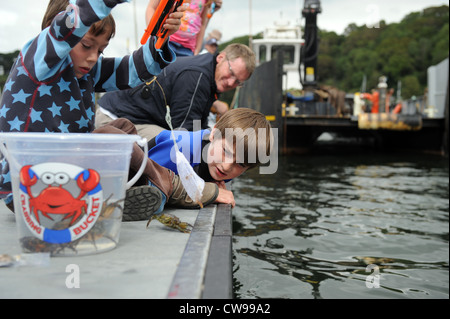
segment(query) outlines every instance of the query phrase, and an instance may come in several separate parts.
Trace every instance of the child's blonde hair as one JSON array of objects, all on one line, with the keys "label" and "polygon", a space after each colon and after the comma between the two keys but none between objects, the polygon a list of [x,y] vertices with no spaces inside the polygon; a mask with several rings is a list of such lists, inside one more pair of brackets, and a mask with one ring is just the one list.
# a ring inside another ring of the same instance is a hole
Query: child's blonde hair
[{"label": "child's blonde hair", "polygon": [[[61,12],[65,11],[69,4],[69,0],[50,0],[43,18],[41,26],[42,30],[50,26],[54,18]],[[103,19],[92,24],[88,32],[96,36],[103,34],[109,31],[110,33],[109,40],[115,35],[115,21],[111,14]]]},{"label": "child's blonde hair", "polygon": [[[228,142],[232,144],[237,158],[237,162],[241,163],[249,168],[257,167],[261,164],[259,155],[261,151],[265,157],[270,155],[273,148],[274,140],[270,122],[266,119],[265,115],[255,110],[247,108],[236,108],[228,111],[221,117],[214,127],[215,129],[214,138],[218,137],[226,138]],[[243,151],[243,154],[239,154],[238,150]]]}]

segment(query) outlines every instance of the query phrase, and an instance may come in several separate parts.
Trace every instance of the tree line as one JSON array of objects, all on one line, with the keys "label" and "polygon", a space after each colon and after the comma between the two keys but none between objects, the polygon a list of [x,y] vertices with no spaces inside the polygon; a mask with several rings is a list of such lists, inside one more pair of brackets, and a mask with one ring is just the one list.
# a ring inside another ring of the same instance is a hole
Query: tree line
[{"label": "tree line", "polygon": [[[343,34],[339,35],[334,32],[319,29],[319,48],[317,64],[317,79],[320,84],[333,86],[348,93],[360,92],[365,78],[367,92],[377,87],[379,76],[386,76],[388,80],[388,86],[395,89],[401,80],[401,87],[402,97],[407,99],[414,95],[418,96],[423,95],[427,85],[427,68],[440,62],[449,56],[449,6],[444,5],[437,7],[430,7],[420,12],[413,12],[404,17],[399,23],[386,24],[383,20],[373,27],[359,26],[353,23],[347,26]],[[231,43],[249,44],[248,36],[243,36],[219,45],[219,51]],[[255,39],[262,38],[262,32],[255,35]]]},{"label": "tree line", "polygon": [[389,87],[396,88],[399,80],[402,84],[402,97],[407,99],[414,95],[423,95],[427,84],[427,68],[440,62],[449,56],[449,6],[445,6],[431,7],[419,12],[413,12],[404,17],[399,23],[386,24],[385,21],[381,21],[375,27],[359,26],[352,24],[348,25],[343,34],[339,35],[334,32],[320,31],[320,39],[318,61],[318,79],[321,83],[334,86],[347,92],[360,92],[364,76],[367,80],[367,91],[377,86],[379,76],[387,76]]}]

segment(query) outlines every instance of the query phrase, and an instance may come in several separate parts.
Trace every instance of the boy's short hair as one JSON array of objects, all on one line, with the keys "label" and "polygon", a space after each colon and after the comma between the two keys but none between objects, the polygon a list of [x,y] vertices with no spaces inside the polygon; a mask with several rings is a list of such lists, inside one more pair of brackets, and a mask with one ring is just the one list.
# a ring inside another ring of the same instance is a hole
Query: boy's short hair
[{"label": "boy's short hair", "polygon": [[229,143],[232,143],[235,153],[237,163],[241,163],[249,168],[257,167],[261,164],[259,156],[259,152],[263,152],[264,156],[269,156],[273,148],[274,139],[270,122],[266,119],[265,115],[255,110],[247,108],[235,108],[224,113],[214,127],[215,129],[214,138],[226,138]]},{"label": "boy's short hair", "polygon": [[[66,11],[69,4],[69,0],[50,0],[43,18],[41,26],[42,30],[50,26],[54,18],[61,12]],[[95,37],[106,32],[110,31],[109,40],[115,35],[115,21],[111,14],[103,19],[92,24],[88,32],[92,33]]]}]

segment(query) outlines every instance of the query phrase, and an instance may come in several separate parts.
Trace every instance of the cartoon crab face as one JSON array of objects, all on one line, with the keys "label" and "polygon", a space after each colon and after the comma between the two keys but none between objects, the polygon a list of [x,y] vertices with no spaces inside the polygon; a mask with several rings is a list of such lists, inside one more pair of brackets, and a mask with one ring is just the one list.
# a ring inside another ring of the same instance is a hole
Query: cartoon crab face
[{"label": "cartoon crab face", "polygon": [[[54,220],[52,215],[64,215],[63,220],[71,218],[67,231],[72,232],[69,237],[73,240],[74,237],[79,237],[80,233],[84,233],[93,226],[101,208],[102,198],[102,189],[100,183],[100,176],[97,171],[90,169],[84,169],[74,165],[59,163],[45,163],[32,166],[30,165],[23,166],[19,175],[20,179],[21,207],[24,217],[29,229],[36,233],[41,237],[42,226],[48,234],[41,239],[53,242],[68,242],[67,233],[64,234],[64,239],[52,237],[58,237],[62,234],[59,230],[47,229],[41,225],[39,214],[52,221]],[[77,183],[72,182],[78,190],[78,195],[72,195],[74,191],[70,191],[66,188],[72,180]]]}]

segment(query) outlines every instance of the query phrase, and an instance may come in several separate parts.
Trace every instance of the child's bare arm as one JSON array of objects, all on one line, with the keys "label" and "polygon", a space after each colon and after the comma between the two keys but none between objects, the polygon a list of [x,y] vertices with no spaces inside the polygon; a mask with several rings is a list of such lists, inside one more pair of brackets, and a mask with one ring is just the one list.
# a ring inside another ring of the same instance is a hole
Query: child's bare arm
[{"label": "child's bare arm", "polygon": [[201,50],[203,42],[204,36],[209,20],[207,17],[208,11],[209,6],[205,6],[201,14],[202,24],[198,34],[197,33],[196,40],[196,47],[194,53],[194,55],[198,55]]},{"label": "child's bare arm", "polygon": [[145,21],[146,25],[149,24],[150,21],[160,1],[161,0],[149,0],[149,2],[146,9],[145,17]]}]

